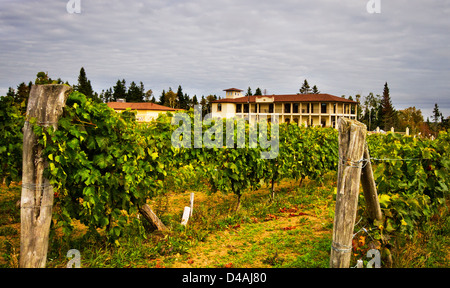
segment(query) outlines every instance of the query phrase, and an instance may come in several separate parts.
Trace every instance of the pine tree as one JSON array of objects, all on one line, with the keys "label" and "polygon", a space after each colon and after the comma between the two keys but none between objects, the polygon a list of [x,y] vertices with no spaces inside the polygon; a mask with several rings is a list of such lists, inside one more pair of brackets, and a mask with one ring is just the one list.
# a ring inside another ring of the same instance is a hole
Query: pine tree
[{"label": "pine tree", "polygon": [[440,113],[439,107],[437,103],[435,103],[435,106],[434,106],[432,118],[433,118],[433,129],[437,136],[437,132],[439,129],[439,125],[438,123],[442,118],[443,117],[441,111]]},{"label": "pine tree", "polygon": [[248,87],[248,88],[247,92],[245,96],[252,96],[252,92],[251,87]]},{"label": "pine tree", "polygon": [[23,82],[18,85],[14,100],[16,103],[20,104],[22,114],[24,114],[26,112],[26,108],[28,101],[29,96],[32,84],[31,82],[27,85]]},{"label": "pine tree", "polygon": [[161,96],[160,96],[158,104],[163,105],[164,105],[165,101],[165,95],[166,93],[164,89],[163,90]]},{"label": "pine tree", "polygon": [[315,94],[319,94],[320,92],[315,84],[312,89],[312,93]]},{"label": "pine tree", "polygon": [[207,100],[205,98],[203,94],[200,102],[200,103],[202,110],[202,117],[206,115],[208,110],[207,104]]},{"label": "pine tree", "polygon": [[112,88],[109,88],[109,89],[105,91],[106,90],[102,90],[102,92],[100,96],[101,101],[105,103],[107,103],[113,101],[113,95]]},{"label": "pine tree", "polygon": [[262,92],[260,88],[258,87],[255,91],[254,95],[257,96],[263,95],[262,94]]},{"label": "pine tree", "polygon": [[188,109],[189,96],[183,94],[181,85],[179,85],[177,92],[177,97],[178,107],[182,109]]},{"label": "pine tree", "polygon": [[74,87],[77,92],[78,90],[81,94],[82,93],[89,98],[94,98],[94,92],[92,88],[91,83],[87,78],[86,73],[84,67],[81,67],[79,76],[78,77],[78,84]]},{"label": "pine tree", "polygon": [[397,121],[395,119],[396,114],[393,107],[390,96],[387,81],[384,86],[383,94],[381,104],[381,109],[382,113],[381,118],[384,128],[385,131],[389,131],[392,126],[393,128]]},{"label": "pine tree", "polygon": [[437,103],[436,102],[433,110],[433,116],[432,114],[433,121],[436,125],[437,123],[441,118],[442,116],[442,114],[439,109],[439,107]]},{"label": "pine tree", "polygon": [[16,95],[15,91],[11,86],[10,88],[9,86],[8,91],[6,95],[8,97],[15,98]]},{"label": "pine tree", "polygon": [[303,94],[307,94],[311,93],[311,89],[306,79],[305,79],[303,84],[301,88],[300,89],[300,93]]},{"label": "pine tree", "polygon": [[194,95],[192,101],[192,107],[199,104],[198,100],[196,95]]},{"label": "pine tree", "polygon": [[217,100],[217,96],[211,94],[206,97],[207,113],[211,113],[212,109],[212,101]]},{"label": "pine tree", "polygon": [[113,101],[117,101],[117,99],[125,99],[127,98],[126,83],[125,79],[121,80],[123,81],[117,80],[116,84],[113,88],[113,96],[112,94]]},{"label": "pine tree", "polygon": [[188,110],[189,110],[189,109],[192,105],[192,100],[187,93],[184,94],[185,104],[183,109]]},{"label": "pine tree", "polygon": [[126,101],[129,102],[142,102],[143,100],[144,95],[143,90],[143,86],[139,87],[134,81],[132,81],[129,86],[128,91],[126,95]]},{"label": "pine tree", "polygon": [[139,85],[140,95],[140,102],[145,102],[145,99],[146,97],[144,85],[142,81],[141,80]]}]

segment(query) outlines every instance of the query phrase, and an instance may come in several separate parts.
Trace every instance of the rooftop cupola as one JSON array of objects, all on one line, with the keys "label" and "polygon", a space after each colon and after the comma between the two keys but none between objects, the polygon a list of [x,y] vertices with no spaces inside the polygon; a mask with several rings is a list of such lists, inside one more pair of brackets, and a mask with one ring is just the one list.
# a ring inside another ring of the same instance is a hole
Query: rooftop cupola
[{"label": "rooftop cupola", "polygon": [[229,99],[233,99],[243,97],[242,92],[244,90],[242,90],[235,88],[231,88],[223,90],[226,91],[226,98]]}]

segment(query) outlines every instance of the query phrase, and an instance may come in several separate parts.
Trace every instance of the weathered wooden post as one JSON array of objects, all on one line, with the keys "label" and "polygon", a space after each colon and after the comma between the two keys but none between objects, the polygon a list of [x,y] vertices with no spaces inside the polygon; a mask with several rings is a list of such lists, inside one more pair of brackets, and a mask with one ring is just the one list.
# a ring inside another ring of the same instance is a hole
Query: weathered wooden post
[{"label": "weathered wooden post", "polygon": [[149,223],[152,227],[153,230],[165,231],[168,229],[167,228],[152,210],[148,204],[145,204],[141,207],[139,207],[139,211]]},{"label": "weathered wooden post", "polygon": [[57,130],[57,122],[63,111],[68,96],[71,91],[71,87],[66,85],[33,85],[30,92],[27,109],[27,116],[25,124],[23,128],[23,164],[22,183],[21,206],[20,267],[25,268],[43,268],[46,264],[48,245],[48,241],[52,212],[54,193],[53,189],[48,180],[43,177],[43,173],[46,166],[46,161],[42,157],[42,153],[43,147],[37,143],[37,138],[33,131],[32,126],[29,121],[33,118],[36,119],[36,125],[45,126],[52,126]]},{"label": "weathered wooden post", "polygon": [[382,220],[382,214],[376,189],[376,186],[373,174],[372,166],[370,160],[370,156],[367,144],[366,142],[364,146],[364,153],[363,158],[367,161],[363,165],[361,177],[361,183],[363,188],[364,198],[365,198],[368,211],[370,219],[375,220]]},{"label": "weathered wooden post", "polygon": [[352,244],[353,232],[357,209],[361,174],[367,129],[365,125],[357,121],[344,118],[340,118],[338,122],[339,138],[339,159],[337,189],[335,213],[331,253],[330,258],[330,267],[335,268],[348,268],[350,264]]}]

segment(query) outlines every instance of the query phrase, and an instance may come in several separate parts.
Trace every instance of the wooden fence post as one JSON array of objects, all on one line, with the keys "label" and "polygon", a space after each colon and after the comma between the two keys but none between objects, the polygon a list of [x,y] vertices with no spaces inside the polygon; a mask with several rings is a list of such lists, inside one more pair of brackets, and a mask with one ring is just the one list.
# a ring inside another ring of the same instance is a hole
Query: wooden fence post
[{"label": "wooden fence post", "polygon": [[365,125],[357,121],[344,118],[340,118],[338,122],[339,138],[339,159],[337,189],[335,213],[331,253],[330,258],[330,267],[335,268],[348,268],[350,264],[352,244],[353,232],[357,209],[361,175],[361,168],[363,164],[363,158],[367,129]]},{"label": "wooden fence post", "polygon": [[33,85],[31,89],[27,107],[27,116],[23,129],[23,163],[22,184],[21,207],[20,266],[22,268],[44,268],[46,264],[48,245],[48,241],[52,212],[54,193],[53,189],[48,180],[43,177],[43,173],[47,163],[41,156],[43,147],[37,144],[37,138],[29,121],[34,117],[36,120],[36,125],[45,126],[52,126],[57,130],[57,122],[63,111],[68,96],[72,90],[70,86],[64,85]]},{"label": "wooden fence post", "polygon": [[375,220],[382,220],[382,214],[377,193],[376,186],[373,174],[367,142],[365,145],[363,158],[367,160],[367,161],[363,166],[361,177],[361,183],[363,188],[364,198],[365,198],[368,211],[370,219]]},{"label": "wooden fence post", "polygon": [[144,204],[141,208],[140,206],[139,209],[140,212],[149,223],[152,227],[153,230],[165,231],[168,229],[156,215],[152,210],[148,204]]}]

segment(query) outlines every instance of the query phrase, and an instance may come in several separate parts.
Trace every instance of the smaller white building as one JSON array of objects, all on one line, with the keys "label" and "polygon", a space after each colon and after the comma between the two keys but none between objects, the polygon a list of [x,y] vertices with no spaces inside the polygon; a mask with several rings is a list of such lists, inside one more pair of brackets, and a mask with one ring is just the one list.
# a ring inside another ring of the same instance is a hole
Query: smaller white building
[{"label": "smaller white building", "polygon": [[180,110],[184,109],[178,109],[172,108],[149,102],[141,102],[137,103],[127,102],[122,101],[120,102],[111,102],[107,103],[108,107],[112,108],[117,112],[122,112],[129,108],[133,111],[136,111],[136,121],[141,122],[149,122],[157,118],[160,113],[174,112]]}]

